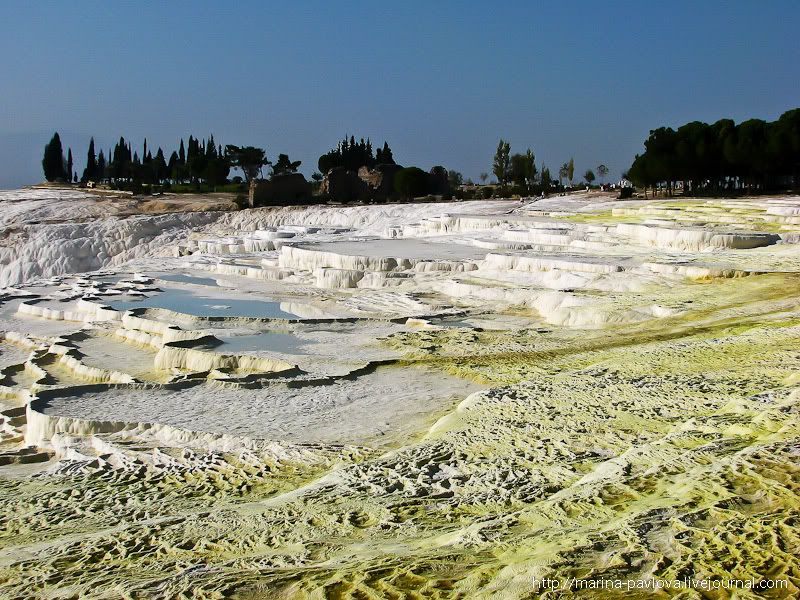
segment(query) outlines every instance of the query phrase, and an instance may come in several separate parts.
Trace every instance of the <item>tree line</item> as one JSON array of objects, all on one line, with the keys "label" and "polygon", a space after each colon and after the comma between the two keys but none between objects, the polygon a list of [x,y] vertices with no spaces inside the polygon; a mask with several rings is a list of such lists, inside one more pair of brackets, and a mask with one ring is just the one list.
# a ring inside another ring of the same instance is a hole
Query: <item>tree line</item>
[{"label": "tree line", "polygon": [[343,168],[350,171],[356,171],[363,166],[371,168],[379,164],[396,164],[391,150],[387,142],[374,153],[370,139],[362,138],[357,142],[352,134],[349,139],[345,137],[338,143],[336,147],[319,157],[318,162],[318,169],[321,174],[325,174],[334,168]]},{"label": "tree line", "polygon": [[800,184],[800,108],[785,112],[776,121],[770,122],[759,119],[750,119],[737,124],[732,119],[721,119],[710,125],[699,121],[693,121],[674,129],[666,126],[651,130],[644,144],[645,152],[636,156],[628,172],[628,177],[635,184],[645,189],[672,195],[676,188],[682,188],[685,194],[706,195],[766,192],[790,188],[797,189]]},{"label": "tree line", "polygon": [[[249,204],[253,206],[255,183],[262,175],[263,166],[272,166],[269,178],[296,173],[301,161],[291,161],[287,154],[280,154],[274,164],[268,160],[264,148],[217,145],[213,135],[201,140],[190,135],[186,144],[180,139],[178,148],[171,152],[168,159],[160,146],[154,156],[145,139],[140,154],[130,141],[122,137],[108,152],[96,151],[94,138],[90,139],[86,157],[86,166],[80,179],[82,183],[106,183],[113,188],[140,192],[146,185],[151,189],[170,189],[190,183],[199,192],[201,184],[215,188],[228,184],[231,169],[241,169],[249,191]],[[415,167],[403,168],[397,165],[388,141],[375,151],[369,138],[357,140],[352,136],[345,137],[332,149],[320,156],[317,164],[320,172],[311,176],[318,186],[325,175],[337,168],[356,173],[362,167],[392,166],[404,171],[396,181],[395,191],[403,197],[412,197],[416,193],[444,193],[448,189],[460,197],[468,197],[470,190],[461,189],[464,179],[461,173],[438,166],[427,173]],[[547,192],[574,181],[575,167],[573,159],[561,166],[556,180],[545,163],[537,167],[533,151],[529,148],[523,153],[512,154],[510,143],[501,138],[493,160],[492,169],[500,188],[499,195]],[[59,134],[55,133],[46,146],[42,163],[47,181],[79,181],[74,168],[72,150],[68,149],[65,157]],[[590,168],[583,175],[587,183],[592,184],[597,177]],[[602,181],[609,171],[606,166],[596,167]],[[243,190],[242,178],[236,177],[232,181]],[[494,190],[483,189],[481,195],[492,194]],[[489,174],[481,173],[481,181],[486,182]]]},{"label": "tree line", "polygon": [[54,181],[71,182],[77,179],[77,174],[73,174],[73,165],[72,152],[71,147],[68,151],[68,155],[65,157],[59,134],[56,132],[51,140],[45,147],[42,162],[43,170],[47,181]]},{"label": "tree line", "polygon": [[[540,168],[536,165],[534,152],[529,148],[523,153],[511,154],[510,142],[500,139],[492,163],[492,171],[500,188],[500,193],[504,194],[509,192],[519,194],[546,193],[558,187],[563,187],[566,182],[573,186],[575,175],[575,164],[572,158],[561,166],[558,173],[558,180],[554,179],[548,167],[543,162]],[[593,170],[588,169],[582,178],[590,185],[598,178]],[[608,173],[608,168],[602,164],[596,167],[602,182]],[[488,178],[488,173],[481,173],[481,179],[484,184]]]},{"label": "tree line", "polygon": [[[165,183],[205,183],[211,185],[220,185],[226,182],[232,165],[229,153],[216,143],[212,134],[207,140],[201,140],[190,135],[187,144],[181,139],[178,148],[167,157],[160,146],[154,156],[145,138],[141,152],[134,150],[131,142],[122,137],[107,153],[102,150],[96,152],[94,137],[90,139],[87,151],[86,166],[80,178],[81,182],[107,182],[111,184],[144,184],[157,185]],[[78,181],[77,173],[72,169],[72,152],[70,147],[67,159],[63,159],[63,149],[57,132],[45,148],[43,163],[45,178],[49,181]]]},{"label": "tree line", "polygon": [[42,163],[44,174],[47,181],[108,183],[113,188],[138,191],[144,186],[161,186],[193,184],[198,187],[202,185],[215,187],[227,184],[231,169],[241,168],[246,183],[256,179],[264,166],[272,165],[271,177],[296,172],[301,162],[291,161],[287,154],[280,154],[275,164],[267,160],[265,151],[259,148],[217,144],[212,133],[208,139],[200,139],[190,135],[186,144],[181,137],[178,147],[167,158],[162,148],[158,147],[154,155],[145,138],[140,154],[130,141],[121,136],[112,149],[96,151],[94,138],[90,138],[86,158],[86,165],[80,178],[74,168],[71,147],[65,156],[59,135],[57,131],[45,148]]},{"label": "tree line", "polygon": [[[417,197],[438,195],[449,198],[453,187],[448,172],[444,167],[437,165],[427,172],[415,166],[404,167],[397,164],[389,144],[385,140],[382,147],[374,151],[370,138],[357,140],[354,135],[345,137],[332,149],[320,156],[317,165],[320,171],[311,176],[317,183],[327,176],[328,182],[327,191],[333,196],[339,198],[349,195],[351,200],[364,199],[370,195],[372,201],[385,201],[389,199],[409,199]],[[363,168],[379,171],[380,175],[377,179],[370,179],[371,175],[359,172]]]}]

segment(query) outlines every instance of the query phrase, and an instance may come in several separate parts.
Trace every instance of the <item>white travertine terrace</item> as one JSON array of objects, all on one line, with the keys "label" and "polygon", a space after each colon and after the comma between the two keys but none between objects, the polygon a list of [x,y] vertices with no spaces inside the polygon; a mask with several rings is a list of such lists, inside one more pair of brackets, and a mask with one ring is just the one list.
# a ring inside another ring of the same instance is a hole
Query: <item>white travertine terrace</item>
[{"label": "white travertine terrace", "polygon": [[362,206],[312,206],[165,215],[106,215],[81,193],[45,191],[0,192],[0,225],[7,229],[0,248],[0,413],[0,504],[6,507],[0,541],[0,596],[104,597],[531,598],[531,578],[583,574],[643,579],[701,572],[720,577],[787,577],[794,582],[783,598],[795,597],[800,543],[794,524],[800,504],[796,457],[800,441],[800,286],[800,198],[616,200],[607,194],[578,194],[545,199]]}]

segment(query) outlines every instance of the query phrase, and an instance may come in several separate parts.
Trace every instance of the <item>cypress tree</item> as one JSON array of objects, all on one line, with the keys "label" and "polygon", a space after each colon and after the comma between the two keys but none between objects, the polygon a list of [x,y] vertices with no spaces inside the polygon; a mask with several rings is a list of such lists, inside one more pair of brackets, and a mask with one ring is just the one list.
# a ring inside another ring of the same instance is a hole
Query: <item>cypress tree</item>
[{"label": "cypress tree", "polygon": [[159,147],[156,156],[154,160],[154,167],[156,181],[159,183],[168,177],[167,169],[167,165],[163,151],[161,147]]},{"label": "cypress tree", "polygon": [[87,153],[87,164],[83,176],[83,181],[96,180],[102,177],[102,173],[98,178],[98,168],[95,153],[94,139],[93,136],[90,140],[89,147]]},{"label": "cypress tree", "polygon": [[392,152],[386,141],[385,141],[382,149],[378,150],[376,159],[379,164],[395,164],[393,157]]},{"label": "cypress tree", "polygon": [[103,152],[101,148],[97,161],[95,176],[97,181],[101,181],[105,178],[106,164],[106,160]]},{"label": "cypress tree", "polygon": [[67,163],[66,172],[67,178],[67,182],[71,182],[73,179],[73,158],[71,148],[69,148],[68,151]]},{"label": "cypress tree", "polygon": [[186,154],[183,140],[181,137],[180,144],[178,155],[178,164],[180,165],[184,165],[186,161]]},{"label": "cypress tree", "polygon": [[56,132],[49,143],[45,147],[42,163],[44,173],[46,180],[51,182],[59,179],[63,180],[67,178],[64,165],[63,150],[59,134]]}]

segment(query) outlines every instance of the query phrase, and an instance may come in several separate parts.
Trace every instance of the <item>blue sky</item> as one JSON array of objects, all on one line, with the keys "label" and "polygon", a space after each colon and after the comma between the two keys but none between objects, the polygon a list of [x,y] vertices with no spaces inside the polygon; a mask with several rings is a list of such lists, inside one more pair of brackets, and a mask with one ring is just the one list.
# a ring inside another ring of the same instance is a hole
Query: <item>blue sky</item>
[{"label": "blue sky", "polygon": [[146,136],[151,147],[176,147],[179,137],[214,135],[218,142],[265,146],[271,159],[286,151],[308,175],[316,168],[316,159],[346,133],[389,142],[399,163],[427,168],[439,163],[474,178],[489,168],[499,137],[510,140],[513,152],[530,148],[553,170],[573,156],[579,173],[604,161],[614,178],[627,167],[651,128],[697,119],[711,121],[721,117],[774,119],[787,109],[800,106],[800,47],[796,32],[800,1],[611,2],[319,2],[37,2],[1,0],[0,189],[40,181],[42,148],[57,129],[82,168],[90,135],[105,149],[122,134],[139,146]]}]

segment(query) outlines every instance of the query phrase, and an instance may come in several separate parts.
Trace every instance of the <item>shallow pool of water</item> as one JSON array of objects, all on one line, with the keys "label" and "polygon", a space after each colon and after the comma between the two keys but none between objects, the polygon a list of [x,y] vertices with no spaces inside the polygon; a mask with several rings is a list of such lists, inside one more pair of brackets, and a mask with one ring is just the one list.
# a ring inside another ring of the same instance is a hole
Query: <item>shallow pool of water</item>
[{"label": "shallow pool of water", "polygon": [[262,332],[258,334],[226,337],[219,337],[223,344],[216,347],[214,351],[226,354],[231,353],[266,351],[297,355],[301,355],[306,353],[302,347],[304,341],[289,333],[267,332]]},{"label": "shallow pool of water", "polygon": [[214,287],[218,287],[216,280],[211,278],[192,276],[193,275],[173,273],[171,274],[163,274],[156,276],[158,279],[180,283],[186,283]]},{"label": "shallow pool of water", "polygon": [[298,317],[295,314],[282,310],[280,302],[269,300],[255,300],[196,295],[187,290],[167,288],[146,298],[113,301],[108,304],[116,310],[126,310],[136,308],[160,308],[201,317],[214,316],[293,319]]},{"label": "shallow pool of water", "polygon": [[471,329],[475,327],[463,318],[453,317],[449,318],[432,319],[431,324],[448,328],[462,328]]}]

